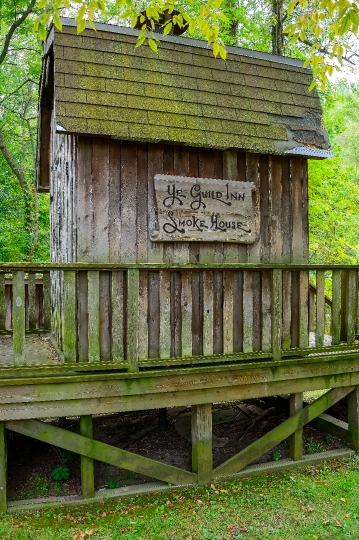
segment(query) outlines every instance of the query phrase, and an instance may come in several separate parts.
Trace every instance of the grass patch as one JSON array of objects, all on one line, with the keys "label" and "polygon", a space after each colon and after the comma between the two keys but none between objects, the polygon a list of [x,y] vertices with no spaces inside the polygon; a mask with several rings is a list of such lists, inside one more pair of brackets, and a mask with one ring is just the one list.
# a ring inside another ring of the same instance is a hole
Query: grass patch
[{"label": "grass patch", "polygon": [[254,479],[186,489],[164,494],[153,494],[120,501],[110,501],[89,506],[55,510],[49,509],[18,514],[0,516],[0,538],[14,540],[61,540],[90,538],[94,540],[237,540],[245,539],[256,540],[282,540],[288,538],[301,540],[358,538],[359,506],[359,457],[355,457],[347,460]]}]

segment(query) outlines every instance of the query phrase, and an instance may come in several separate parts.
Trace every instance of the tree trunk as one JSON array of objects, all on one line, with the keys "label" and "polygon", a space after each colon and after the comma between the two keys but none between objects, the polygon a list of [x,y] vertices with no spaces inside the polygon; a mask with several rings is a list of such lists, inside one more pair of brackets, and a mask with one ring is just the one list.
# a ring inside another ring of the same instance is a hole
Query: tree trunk
[{"label": "tree trunk", "polygon": [[284,0],[272,0],[272,14],[274,22],[272,28],[272,52],[273,54],[282,56],[284,53],[284,41],[283,26],[283,22],[285,18],[284,11]]}]

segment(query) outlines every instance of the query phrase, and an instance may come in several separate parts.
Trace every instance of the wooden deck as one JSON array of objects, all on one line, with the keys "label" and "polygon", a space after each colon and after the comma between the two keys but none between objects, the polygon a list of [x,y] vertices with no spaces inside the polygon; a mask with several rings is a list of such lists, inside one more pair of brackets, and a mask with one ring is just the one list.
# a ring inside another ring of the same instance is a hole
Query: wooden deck
[{"label": "wooden deck", "polygon": [[[302,434],[303,426],[318,417],[329,433],[338,434],[346,446],[359,451],[359,411],[358,268],[261,265],[166,266],[162,265],[74,265],[19,266],[3,265],[2,270],[11,281],[10,309],[0,286],[0,484],[0,508],[6,510],[6,430],[18,432],[81,455],[82,489],[84,499],[94,498],[93,460],[100,460],[174,485],[203,484],[243,475],[254,460],[285,439],[289,439],[291,463],[304,463]],[[92,415],[170,407],[183,405],[192,406],[192,471],[186,471],[94,440],[92,436]],[[290,418],[215,469],[212,464],[212,403],[290,394]],[[35,302],[31,295],[35,273],[49,276],[51,270],[55,271],[52,286],[56,309],[51,309],[50,287],[46,286]],[[48,424],[43,419],[80,416],[80,435]],[[324,412],[341,399],[348,400],[348,422],[340,424]],[[303,407],[303,391],[330,389],[316,401]],[[326,300],[325,279],[330,279],[332,286],[330,306]],[[309,280],[314,281],[315,294],[310,301]],[[52,311],[52,338],[46,335]],[[11,321],[4,316],[11,309]]]}]

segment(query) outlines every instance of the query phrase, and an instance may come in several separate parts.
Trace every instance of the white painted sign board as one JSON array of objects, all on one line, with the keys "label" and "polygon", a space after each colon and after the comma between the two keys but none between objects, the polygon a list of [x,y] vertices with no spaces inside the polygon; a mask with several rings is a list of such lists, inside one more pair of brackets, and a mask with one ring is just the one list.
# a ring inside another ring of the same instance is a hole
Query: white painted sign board
[{"label": "white painted sign board", "polygon": [[151,241],[209,241],[232,242],[249,244],[254,242],[257,236],[255,226],[252,193],[255,189],[255,183],[213,179],[196,178],[157,174],[154,179],[158,216],[158,230],[151,231]]}]

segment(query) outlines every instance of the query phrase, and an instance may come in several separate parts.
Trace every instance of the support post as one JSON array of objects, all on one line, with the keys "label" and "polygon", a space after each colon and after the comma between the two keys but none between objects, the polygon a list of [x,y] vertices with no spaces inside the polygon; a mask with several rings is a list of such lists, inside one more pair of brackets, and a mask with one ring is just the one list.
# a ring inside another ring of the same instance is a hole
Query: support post
[{"label": "support post", "polygon": [[[82,455],[81,456],[81,477],[82,495],[84,499],[93,498],[95,494],[94,479],[94,463],[92,458]],[[85,415],[80,417],[80,434],[91,439],[93,436],[92,419],[92,415]]]},{"label": "support post", "polygon": [[0,512],[7,512],[7,452],[6,435],[5,426],[4,422],[0,422]]},{"label": "support post", "polygon": [[[291,435],[289,439],[289,457],[296,461],[302,459],[303,455],[303,428],[300,428]],[[299,393],[291,394],[290,397],[289,407],[290,409],[290,416],[292,416],[303,408],[303,393],[301,392]]]},{"label": "support post", "polygon": [[203,405],[196,405],[192,406],[192,471],[197,473],[198,483],[200,485],[204,485],[208,483],[212,480],[213,463],[212,448],[212,404],[205,404]]},{"label": "support post", "polygon": [[359,451],[359,386],[356,386],[353,392],[347,395],[348,411],[348,428],[350,436],[350,442],[349,446],[358,453]]}]

